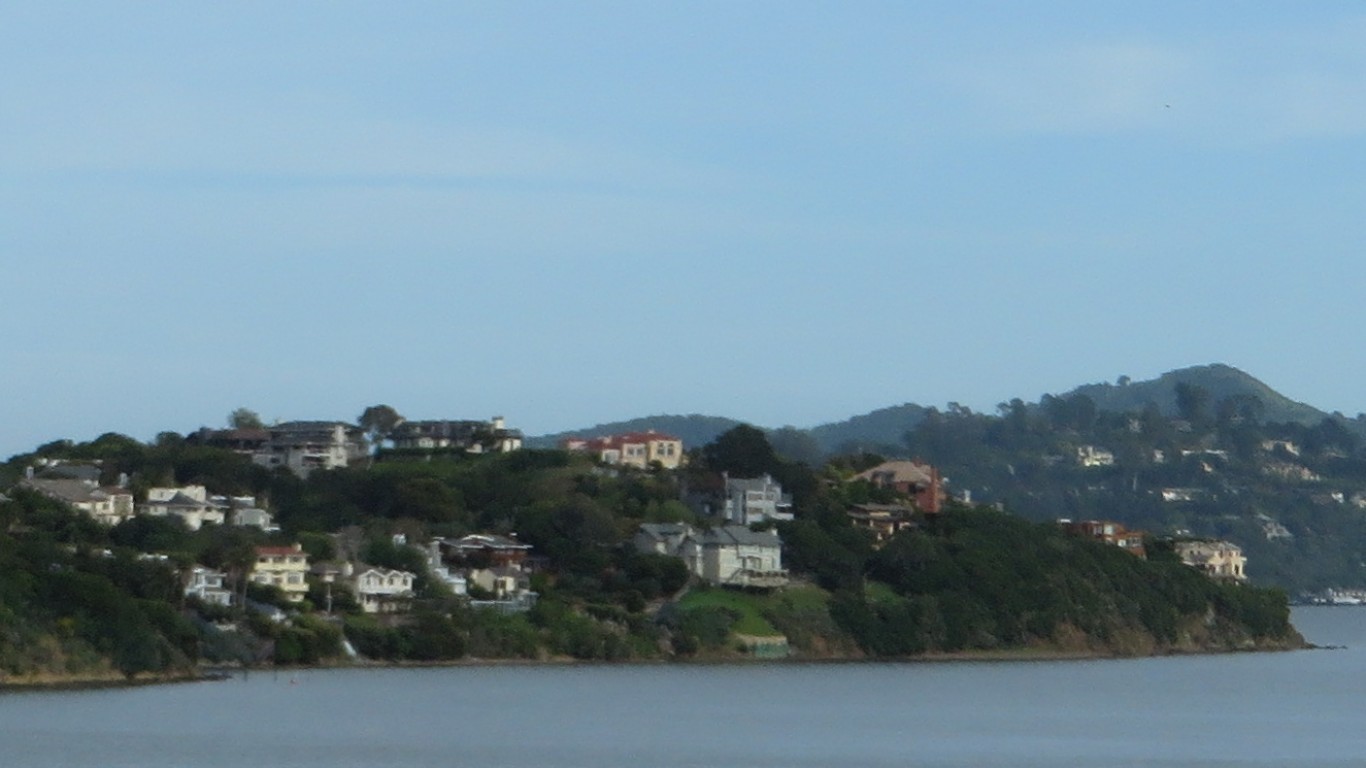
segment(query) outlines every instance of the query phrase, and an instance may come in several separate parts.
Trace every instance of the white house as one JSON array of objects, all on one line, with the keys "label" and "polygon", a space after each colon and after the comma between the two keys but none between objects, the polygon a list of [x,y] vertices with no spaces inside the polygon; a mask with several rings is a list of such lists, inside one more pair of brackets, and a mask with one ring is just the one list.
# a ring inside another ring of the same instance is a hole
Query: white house
[{"label": "white house", "polygon": [[361,565],[357,567],[351,581],[352,586],[363,611],[370,613],[389,613],[406,609],[408,603],[414,596],[413,589],[415,574],[405,571],[386,569],[381,567]]},{"label": "white house", "polygon": [[220,525],[225,522],[225,508],[210,499],[204,486],[193,485],[182,487],[154,487],[149,489],[147,499],[139,511],[144,515],[159,517],[175,516],[181,519],[189,530],[198,530],[206,523]]},{"label": "white house", "polygon": [[306,477],[313,471],[345,467],[368,456],[368,449],[363,433],[359,427],[339,422],[317,421],[296,421],[279,424],[269,428],[270,438],[252,453],[253,463],[269,468],[284,467],[300,477]]},{"label": "white house", "polygon": [[781,562],[781,540],[774,531],[753,531],[743,526],[727,525],[692,534],[681,544],[680,553],[692,572],[709,583],[719,585],[772,588],[787,585],[788,578]]},{"label": "white house", "polygon": [[225,606],[230,606],[232,599],[232,592],[224,587],[225,576],[223,572],[214,570],[201,566],[195,566],[192,570],[184,592],[187,597],[195,597],[207,604]]}]

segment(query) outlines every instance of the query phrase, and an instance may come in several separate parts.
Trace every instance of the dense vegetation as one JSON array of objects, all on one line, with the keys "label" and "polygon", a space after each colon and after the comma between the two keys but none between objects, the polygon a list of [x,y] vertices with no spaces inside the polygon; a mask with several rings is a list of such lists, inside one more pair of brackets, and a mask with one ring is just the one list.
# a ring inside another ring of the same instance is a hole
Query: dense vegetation
[{"label": "dense vegetation", "polygon": [[[838,459],[818,468],[783,459],[762,431],[740,425],[693,453],[688,467],[676,472],[598,467],[588,457],[549,450],[505,454],[420,456],[381,452],[370,465],[313,474],[305,480],[259,467],[229,451],[194,445],[168,432],[149,445],[114,434],[80,445],[59,440],[8,462],[1,471],[12,481],[40,459],[99,461],[106,483],[125,476],[136,495],[155,485],[201,484],[221,494],[251,494],[270,506],[283,530],[270,536],[252,528],[211,525],[191,533],[175,519],[138,517],[109,529],[40,496],[16,488],[0,506],[0,677],[12,679],[28,674],[175,673],[200,663],[317,663],[344,658],[346,643],[365,659],[420,662],[472,658],[631,659],[734,655],[738,636],[784,636],[798,656],[901,656],[932,651],[1000,650],[1033,647],[1123,653],[1275,644],[1293,636],[1282,594],[1211,582],[1165,557],[1149,561],[991,510],[957,508],[876,548],[870,533],[852,527],[844,511],[850,503],[891,500],[890,493],[849,478],[877,458],[866,455]],[[683,489],[714,485],[723,471],[739,477],[769,472],[794,494],[797,518],[778,527],[796,586],[771,593],[741,593],[692,584],[681,559],[635,553],[628,540],[643,521],[704,524],[681,499]],[[346,594],[315,587],[303,605],[287,604],[276,590],[245,584],[256,545],[300,542],[315,561],[333,558],[343,546],[370,563],[419,573],[413,610],[394,618],[362,614]],[[414,542],[472,532],[514,534],[534,548],[536,605],[528,612],[507,614],[468,606],[427,574],[422,552],[394,541],[397,533]],[[198,604],[182,597],[182,578],[193,563],[221,569],[246,602],[229,609]],[[272,619],[271,604],[291,611],[289,620]]]}]

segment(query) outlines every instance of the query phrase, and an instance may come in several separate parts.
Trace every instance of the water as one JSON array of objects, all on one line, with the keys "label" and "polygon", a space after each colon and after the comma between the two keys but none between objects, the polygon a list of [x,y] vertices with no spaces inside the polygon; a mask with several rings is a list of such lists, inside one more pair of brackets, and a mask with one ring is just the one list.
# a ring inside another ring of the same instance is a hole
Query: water
[{"label": "water", "polygon": [[1358,766],[1366,756],[1366,608],[1296,608],[1295,623],[1313,643],[1348,646],[1340,650],[1110,661],[805,665],[504,667],[259,673],[229,682],[88,691],[19,693],[0,696],[0,768],[60,768],[64,766],[378,768],[383,766],[513,768],[532,766],[664,768],[816,766]]}]

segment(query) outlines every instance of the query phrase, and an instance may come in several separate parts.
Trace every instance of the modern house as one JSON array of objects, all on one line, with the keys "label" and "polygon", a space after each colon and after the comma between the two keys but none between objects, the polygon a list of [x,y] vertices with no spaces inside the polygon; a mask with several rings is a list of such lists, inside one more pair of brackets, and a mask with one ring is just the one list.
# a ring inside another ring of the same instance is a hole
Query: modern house
[{"label": "modern house", "polygon": [[490,421],[449,420],[427,421],[401,421],[388,436],[396,449],[421,450],[457,449],[472,453],[508,452],[521,449],[524,437],[520,431],[506,427],[503,417],[495,416]]},{"label": "modern house", "polygon": [[368,449],[362,430],[358,427],[340,422],[320,421],[293,421],[269,427],[269,439],[251,454],[253,463],[269,468],[285,467],[300,477],[306,477],[313,471],[345,467],[368,456]]},{"label": "modern house", "polygon": [[1176,552],[1184,564],[1197,568],[1213,578],[1240,581],[1246,581],[1245,569],[1246,558],[1242,553],[1241,548],[1231,542],[1211,540],[1187,540],[1175,542]]},{"label": "modern house", "polygon": [[19,487],[34,491],[85,513],[101,524],[112,526],[131,518],[135,515],[134,498],[128,489],[117,487],[102,487],[92,480],[72,479],[41,479],[29,477],[19,483]]},{"label": "modern house", "polygon": [[187,597],[194,597],[209,605],[229,606],[232,602],[232,592],[224,587],[225,576],[223,572],[196,565],[191,571],[184,592]]},{"label": "modern house", "polygon": [[876,487],[890,489],[912,500],[919,511],[928,514],[937,514],[942,511],[946,496],[943,481],[937,468],[917,460],[894,460],[885,462],[856,475],[854,479],[866,481]]},{"label": "modern house", "polygon": [[644,470],[655,463],[666,469],[676,469],[684,460],[682,441],[678,438],[651,430],[643,432],[636,432],[585,439],[581,438],[569,438],[562,442],[563,448],[570,451],[591,453],[603,464],[629,466]]},{"label": "modern house", "polygon": [[281,589],[289,600],[293,602],[302,601],[309,590],[306,577],[309,571],[308,556],[303,552],[301,544],[295,544],[288,547],[268,546],[256,548],[256,561],[250,576],[251,581],[258,584],[275,586]]},{"label": "modern house", "polygon": [[205,487],[198,485],[180,487],[154,487],[149,489],[146,502],[138,509],[140,514],[158,517],[175,517],[180,519],[188,529],[194,531],[198,530],[206,523],[218,525],[224,524],[226,516],[226,506],[211,500]]},{"label": "modern house", "polygon": [[781,486],[768,475],[756,478],[725,478],[725,497],[722,508],[722,515],[726,521],[741,525],[749,525],[770,520],[789,521],[793,519],[792,500],[790,495],[784,494]]}]

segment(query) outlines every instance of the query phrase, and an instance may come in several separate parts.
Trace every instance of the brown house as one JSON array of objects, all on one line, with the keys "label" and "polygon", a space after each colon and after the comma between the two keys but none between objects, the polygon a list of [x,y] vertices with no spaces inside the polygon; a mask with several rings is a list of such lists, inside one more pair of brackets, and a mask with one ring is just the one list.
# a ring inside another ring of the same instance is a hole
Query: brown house
[{"label": "brown house", "polygon": [[1071,534],[1098,540],[1129,552],[1141,558],[1147,558],[1144,546],[1144,535],[1142,531],[1128,530],[1122,524],[1110,521],[1086,520],[1082,521],[1058,520],[1059,524]]},{"label": "brown house", "polygon": [[898,493],[911,499],[918,510],[927,514],[941,513],[946,496],[939,470],[931,465],[917,460],[895,460],[886,462],[856,475],[855,479],[865,480],[876,487],[893,489]]}]

